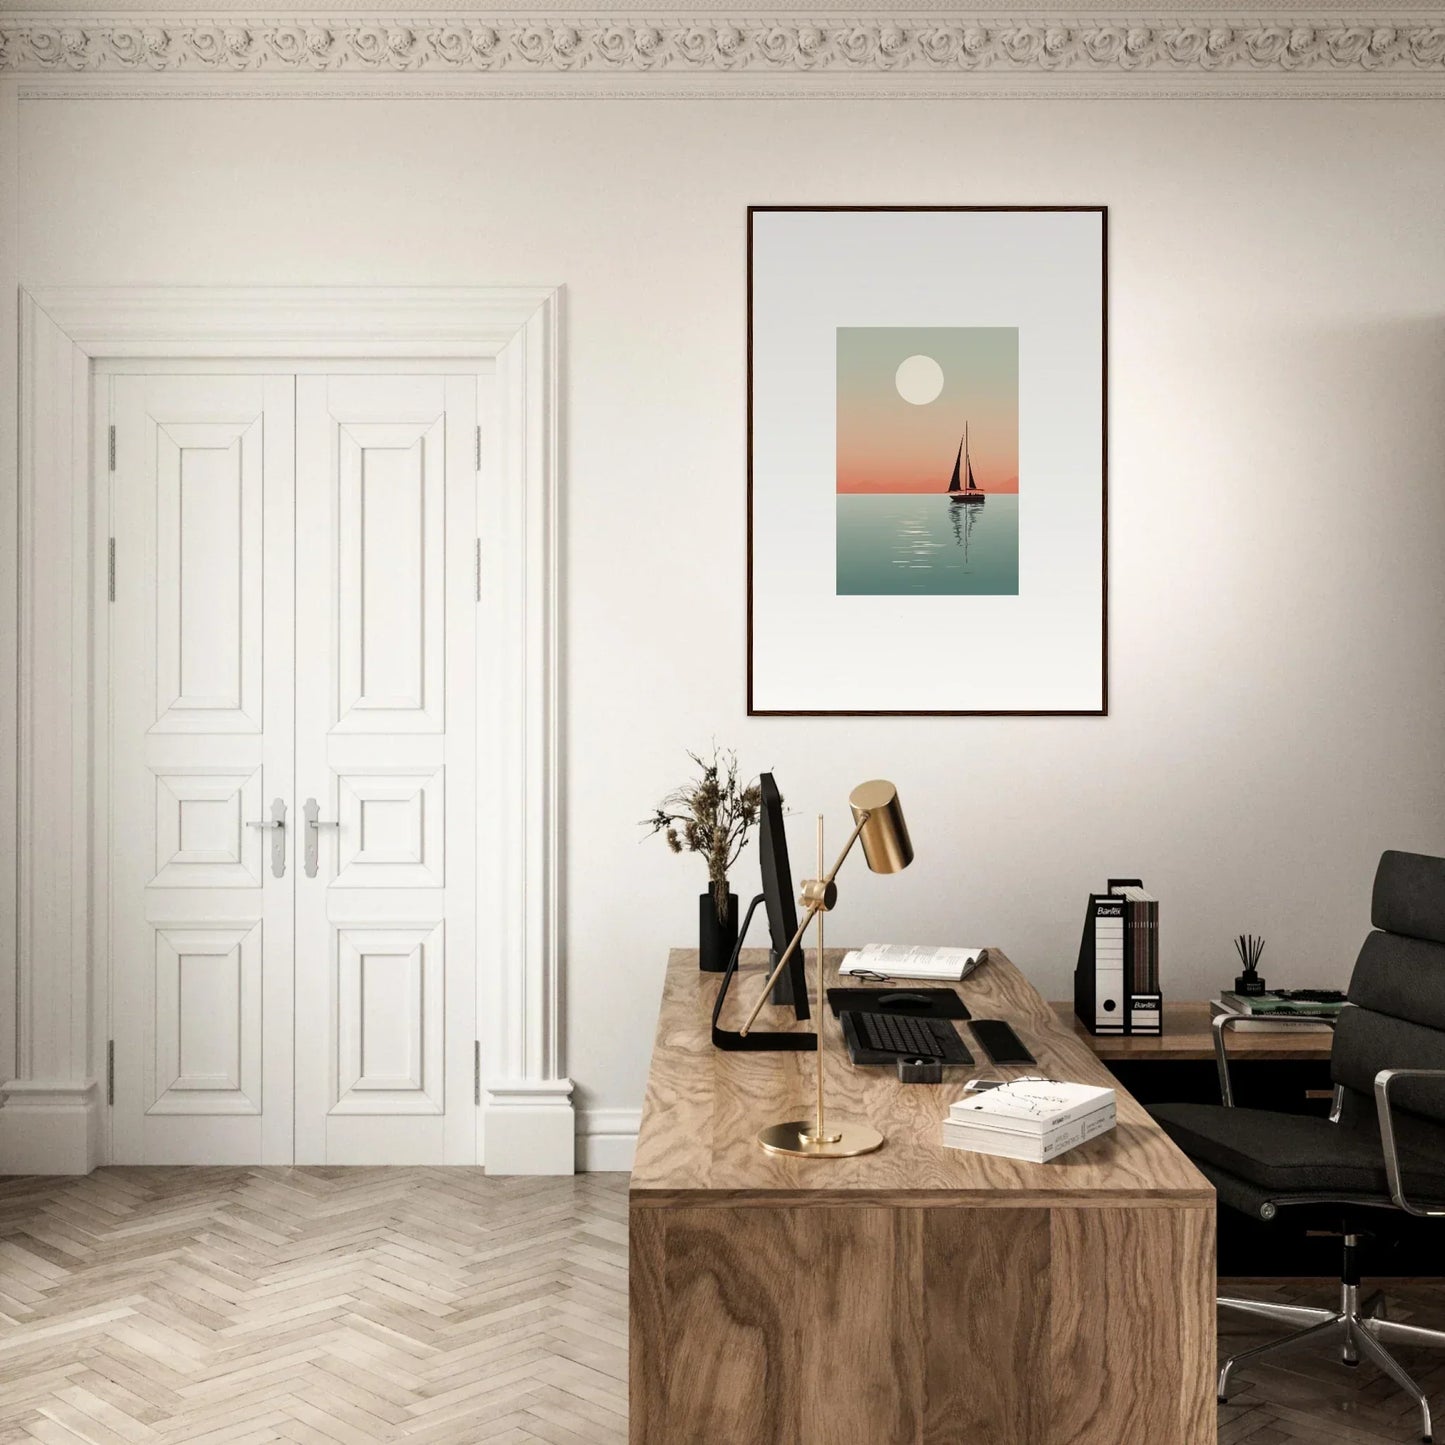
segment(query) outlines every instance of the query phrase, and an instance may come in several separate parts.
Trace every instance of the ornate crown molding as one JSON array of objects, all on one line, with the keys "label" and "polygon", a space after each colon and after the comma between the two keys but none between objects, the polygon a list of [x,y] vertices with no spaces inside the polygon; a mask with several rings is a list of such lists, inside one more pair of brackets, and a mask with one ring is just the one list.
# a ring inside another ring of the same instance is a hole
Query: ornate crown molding
[{"label": "ornate crown molding", "polygon": [[970,18],[937,15],[810,18],[791,16],[648,18],[480,16],[476,15],[285,17],[57,14],[0,16],[0,69],[27,76],[164,78],[172,91],[188,78],[423,77],[442,83],[467,78],[584,77],[591,93],[604,93],[613,77],[620,91],[636,94],[638,79],[894,77],[926,90],[930,82],[1064,77],[1103,83],[1149,78],[1194,83],[1231,77],[1297,82],[1310,94],[1332,80],[1368,94],[1367,81],[1391,79],[1391,93],[1445,94],[1445,13],[1399,19],[1019,18],[988,14]]}]

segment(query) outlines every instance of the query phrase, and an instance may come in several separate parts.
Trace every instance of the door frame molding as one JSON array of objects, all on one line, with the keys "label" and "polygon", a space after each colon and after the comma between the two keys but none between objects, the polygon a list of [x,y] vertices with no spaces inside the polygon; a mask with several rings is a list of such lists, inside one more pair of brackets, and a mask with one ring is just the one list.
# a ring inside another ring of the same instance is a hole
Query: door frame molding
[{"label": "door frame molding", "polygon": [[99,833],[108,688],[103,617],[108,527],[104,419],[92,415],[92,362],[128,358],[492,360],[497,371],[496,462],[501,484],[481,581],[492,602],[479,616],[479,677],[490,681],[479,731],[479,786],[487,803],[479,844],[477,1029],[482,1061],[477,1153],[492,1173],[569,1173],[574,1168],[575,1120],[563,1056],[560,865],[559,550],[561,288],[88,287],[20,290],[18,513],[18,792],[15,1075],[0,1090],[0,1172],[84,1173],[104,1160],[102,1114],[109,1013],[104,832]]}]

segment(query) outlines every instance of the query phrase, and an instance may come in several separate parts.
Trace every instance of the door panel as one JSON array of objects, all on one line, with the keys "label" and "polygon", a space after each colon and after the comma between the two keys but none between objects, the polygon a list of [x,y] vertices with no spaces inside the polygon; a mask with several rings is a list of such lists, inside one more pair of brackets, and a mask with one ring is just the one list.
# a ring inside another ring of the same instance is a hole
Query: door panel
[{"label": "door panel", "polygon": [[438,583],[444,575],[445,417],[427,423],[395,425],[337,425],[335,440],[338,477],[337,538],[338,595],[336,613],[340,637],[338,713],[334,725],[339,732],[441,732],[444,727],[444,595]]},{"label": "door panel", "polygon": [[263,817],[261,768],[239,772],[222,767],[176,767],[155,771],[155,871],[151,886],[182,888],[228,887],[257,888],[264,885],[263,830],[249,828],[248,820]]},{"label": "door panel", "polygon": [[445,1106],[443,1080],[444,923],[399,929],[368,924],[337,929],[338,1046],[335,1115],[441,1114]]},{"label": "door panel", "polygon": [[445,768],[353,768],[337,774],[338,796],[337,867],[333,888],[439,888],[445,885]]},{"label": "door panel", "polygon": [[198,1115],[233,1114],[262,1115],[261,1060],[263,925],[260,921],[228,927],[155,927],[155,973],[156,1050],[151,1117],[169,1114]]},{"label": "door panel", "polygon": [[294,388],[291,376],[127,375],[109,379],[117,445],[111,509],[117,549],[116,599],[111,609],[111,935],[116,1086],[111,1157],[117,1163],[285,1163],[292,1158],[292,876],[273,875],[269,832],[249,826],[270,816],[272,799],[292,796]]},{"label": "door panel", "polygon": [[297,879],[297,1031],[308,1043],[297,1055],[297,1163],[470,1162],[475,1158],[472,1081],[475,934],[474,889],[475,743],[473,541],[475,534],[477,376],[314,376],[297,378],[298,536],[297,798],[318,804],[315,875]]},{"label": "door panel", "polygon": [[157,730],[237,734],[262,731],[262,588],[263,428],[260,416],[248,424],[157,424],[154,431],[157,502],[156,564]]}]

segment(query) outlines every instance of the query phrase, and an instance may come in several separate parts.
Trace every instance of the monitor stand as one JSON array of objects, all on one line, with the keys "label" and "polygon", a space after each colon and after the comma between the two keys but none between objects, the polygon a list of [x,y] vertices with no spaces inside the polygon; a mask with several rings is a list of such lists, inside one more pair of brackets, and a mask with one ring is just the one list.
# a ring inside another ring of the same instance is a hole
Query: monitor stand
[{"label": "monitor stand", "polygon": [[[712,1041],[717,1048],[728,1051],[817,1051],[816,1033],[783,1033],[753,1029],[746,1034],[722,1028],[719,1021],[754,912],[764,900],[765,894],[759,894],[751,901],[739,932],[739,937],[720,982],[712,1016]],[[771,996],[771,1002],[778,1002],[778,989],[787,984],[788,996],[783,1002],[794,1006],[798,1019],[808,1018],[809,1011],[801,947],[781,977]],[[776,966],[777,953],[771,953],[771,968]],[[802,998],[801,1008],[792,1004],[795,997]]]}]

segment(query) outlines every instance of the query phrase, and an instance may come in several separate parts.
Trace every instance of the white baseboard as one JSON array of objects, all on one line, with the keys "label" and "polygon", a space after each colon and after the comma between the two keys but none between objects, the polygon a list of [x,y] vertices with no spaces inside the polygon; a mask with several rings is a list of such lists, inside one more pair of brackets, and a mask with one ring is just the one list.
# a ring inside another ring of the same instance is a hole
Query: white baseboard
[{"label": "white baseboard", "polygon": [[100,1161],[101,1111],[98,1081],[58,1082],[13,1080],[0,1087],[0,1175],[81,1175],[89,1173]]},{"label": "white baseboard", "polygon": [[577,1169],[586,1172],[631,1172],[640,1123],[640,1109],[593,1109],[579,1112],[576,1145]]},{"label": "white baseboard", "polygon": [[537,1081],[497,1081],[487,1083],[484,1111],[485,1169],[491,1175],[570,1175],[576,1171],[575,1112],[571,1099],[572,1084],[570,1079]]},{"label": "white baseboard", "polygon": [[[573,1110],[569,1083],[560,1080],[556,1085],[498,1086],[488,1089],[486,1120],[486,1167],[489,1174],[569,1174],[577,1170],[589,1172],[630,1172],[640,1125],[640,1109]],[[0,1087],[0,1175],[54,1175],[90,1173],[100,1161],[101,1108],[99,1086],[94,1080],[72,1085],[17,1080]]]}]

